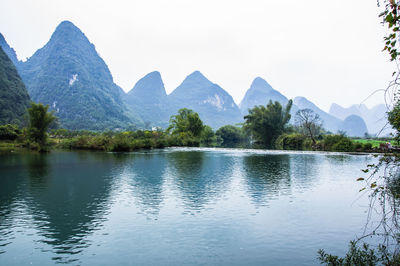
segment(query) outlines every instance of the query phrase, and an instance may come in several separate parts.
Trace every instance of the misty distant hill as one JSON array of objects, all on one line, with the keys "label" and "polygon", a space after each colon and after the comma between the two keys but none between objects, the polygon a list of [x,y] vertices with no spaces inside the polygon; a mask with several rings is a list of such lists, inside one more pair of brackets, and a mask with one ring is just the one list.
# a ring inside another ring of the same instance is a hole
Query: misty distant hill
[{"label": "misty distant hill", "polygon": [[364,121],[360,116],[356,115],[351,115],[347,117],[346,117],[339,127],[340,130],[345,132],[347,136],[356,137],[362,137],[367,133],[368,133],[367,127]]},{"label": "misty distant hill", "polygon": [[333,115],[338,118],[343,119],[351,115],[357,115],[364,119],[369,133],[374,134],[380,133],[380,135],[386,135],[392,131],[390,126],[388,126],[387,115],[388,108],[383,104],[377,105],[370,109],[364,104],[358,105],[352,105],[347,108],[345,108],[337,104],[333,103],[330,108],[329,113]]},{"label": "misty distant hill", "polygon": [[304,97],[294,97],[296,98],[292,102],[300,109],[310,109],[317,113],[323,121],[323,127],[327,130],[332,131],[330,132],[336,133],[339,129],[342,122],[342,120],[335,117],[329,114],[322,110],[313,103]]},{"label": "misty distant hill", "polygon": [[253,81],[250,87],[247,91],[244,97],[239,105],[241,111],[243,115],[247,115],[249,111],[247,110],[259,105],[264,105],[268,104],[270,100],[274,102],[277,101],[283,105],[287,105],[288,99],[278,91],[273,89],[269,83],[263,79],[257,76]]}]

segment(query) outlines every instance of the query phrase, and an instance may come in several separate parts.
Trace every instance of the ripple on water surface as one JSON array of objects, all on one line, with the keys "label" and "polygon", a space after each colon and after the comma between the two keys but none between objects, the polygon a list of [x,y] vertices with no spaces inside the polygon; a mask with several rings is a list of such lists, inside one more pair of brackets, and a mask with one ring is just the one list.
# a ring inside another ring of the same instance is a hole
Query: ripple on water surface
[{"label": "ripple on water surface", "polygon": [[366,199],[357,194],[360,185],[354,181],[360,176],[367,163],[375,159],[369,156],[359,156],[330,153],[296,152],[280,152],[263,150],[211,149],[193,148],[170,148],[170,149],[128,153],[55,152],[48,154],[0,154],[0,264],[5,265],[69,263],[91,265],[145,264],[180,265],[244,265],[305,265],[316,264],[316,252],[320,247],[343,254],[349,241],[361,232],[365,219]]}]

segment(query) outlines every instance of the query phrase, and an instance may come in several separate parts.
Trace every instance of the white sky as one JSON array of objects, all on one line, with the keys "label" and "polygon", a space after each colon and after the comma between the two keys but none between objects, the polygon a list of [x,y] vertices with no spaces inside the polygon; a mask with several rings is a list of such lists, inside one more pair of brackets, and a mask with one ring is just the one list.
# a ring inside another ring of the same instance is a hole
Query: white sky
[{"label": "white sky", "polygon": [[[104,0],[1,0],[0,17],[0,31],[22,60],[29,57],[46,43],[58,24],[64,20],[69,20],[79,27],[96,47],[97,51],[108,65],[116,83],[126,91],[130,90],[141,77],[154,70],[160,71],[168,93],[175,89],[193,70],[199,70],[213,82],[218,84],[230,93],[238,105],[255,77],[260,76],[267,80],[273,87],[289,98],[301,95],[309,99],[327,112],[332,102],[345,106],[361,102],[375,90],[385,89],[393,71],[393,65],[389,63],[388,55],[382,52],[384,29],[378,17],[379,11],[376,0],[247,0],[243,1],[227,0],[144,0],[140,1]],[[382,93],[377,93],[365,103],[369,106],[385,101]]]}]

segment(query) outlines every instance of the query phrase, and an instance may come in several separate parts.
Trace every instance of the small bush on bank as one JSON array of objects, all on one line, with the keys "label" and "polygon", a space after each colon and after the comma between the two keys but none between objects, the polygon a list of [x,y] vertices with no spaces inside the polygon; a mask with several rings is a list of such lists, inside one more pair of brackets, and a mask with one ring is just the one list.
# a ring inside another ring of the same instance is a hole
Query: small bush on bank
[{"label": "small bush on bank", "polygon": [[372,150],[372,146],[374,146],[370,143],[365,143],[363,146],[363,150],[366,151],[371,151]]},{"label": "small bush on bank", "polygon": [[351,139],[345,138],[343,138],[337,143],[332,146],[332,150],[335,151],[346,152],[350,152],[355,150],[355,147]]},{"label": "small bush on bank", "polygon": [[15,125],[8,124],[4,125],[0,125],[0,140],[15,140],[20,136],[21,132],[21,130]]},{"label": "small bush on bank", "polygon": [[279,137],[276,141],[275,146],[277,149],[288,150],[303,150],[306,143],[307,138],[303,135],[298,133],[294,133],[290,134],[284,134]]},{"label": "small bush on bank", "polygon": [[349,138],[341,134],[338,134],[334,135],[325,135],[322,141],[322,146],[323,150],[328,151],[335,151],[350,152],[355,150],[355,148],[352,140]]}]

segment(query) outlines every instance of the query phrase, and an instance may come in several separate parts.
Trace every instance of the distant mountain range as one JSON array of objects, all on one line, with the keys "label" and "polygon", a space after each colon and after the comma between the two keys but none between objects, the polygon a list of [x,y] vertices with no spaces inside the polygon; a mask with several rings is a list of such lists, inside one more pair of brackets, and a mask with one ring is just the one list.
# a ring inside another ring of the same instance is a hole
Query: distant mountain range
[{"label": "distant mountain range", "polygon": [[[59,118],[62,127],[73,129],[105,130],[110,129],[127,128],[133,125],[139,127],[159,126],[165,128],[168,124],[170,116],[176,114],[180,108],[188,108],[198,112],[204,123],[216,129],[227,124],[235,124],[244,122],[243,117],[248,113],[248,109],[258,105],[265,105],[270,101],[277,101],[284,105],[288,102],[288,98],[275,89],[266,81],[260,77],[255,78],[238,107],[229,93],[218,85],[209,80],[200,72],[196,71],[189,75],[171,94],[167,95],[160,73],[156,71],[149,73],[137,82],[131,91],[125,93],[119,86],[114,83],[112,76],[106,64],[96,51],[95,47],[86,37],[82,31],[69,21],[64,21],[56,29],[47,44],[25,62],[19,61],[14,50],[7,43],[4,37],[0,33],[0,45],[18,71],[26,86],[32,100],[49,105]],[[329,113],[323,111],[310,101],[303,97],[295,97],[291,113],[293,118],[299,109],[310,108],[319,115],[324,123],[324,127],[331,132],[345,130],[349,135],[362,136],[367,130],[372,133],[377,132],[381,124],[377,123],[378,117],[385,124],[385,113],[380,105],[369,110],[365,106],[356,110],[354,106],[350,108],[343,108],[338,105],[333,104]]]},{"label": "distant mountain range", "polygon": [[369,133],[374,134],[386,135],[394,130],[388,124],[387,117],[388,108],[383,104],[377,105],[370,109],[363,104],[357,105],[353,105],[347,108],[345,108],[337,104],[333,103],[330,108],[329,113],[340,119],[344,119],[351,115],[356,115],[364,119]]},{"label": "distant mountain range", "polygon": [[[296,97],[293,101],[294,105],[295,105],[300,109],[310,109],[317,113],[323,121],[323,127],[328,130],[332,132],[336,132],[341,129],[342,120],[335,117],[325,112],[316,106],[315,104],[308,100],[304,97]],[[364,134],[365,132],[361,133]]]}]

